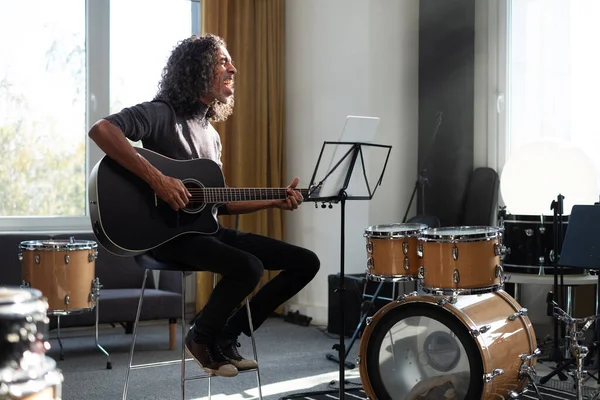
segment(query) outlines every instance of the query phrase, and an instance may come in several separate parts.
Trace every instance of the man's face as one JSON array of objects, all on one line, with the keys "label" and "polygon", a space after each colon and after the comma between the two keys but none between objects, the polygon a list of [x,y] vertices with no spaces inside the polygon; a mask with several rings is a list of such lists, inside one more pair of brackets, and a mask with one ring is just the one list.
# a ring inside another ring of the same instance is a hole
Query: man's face
[{"label": "man's face", "polygon": [[233,82],[234,84],[233,77],[237,71],[233,65],[230,55],[225,47],[220,47],[219,52],[219,60],[215,70],[215,75],[212,87],[212,97],[223,104],[228,104],[232,98],[234,93]]}]

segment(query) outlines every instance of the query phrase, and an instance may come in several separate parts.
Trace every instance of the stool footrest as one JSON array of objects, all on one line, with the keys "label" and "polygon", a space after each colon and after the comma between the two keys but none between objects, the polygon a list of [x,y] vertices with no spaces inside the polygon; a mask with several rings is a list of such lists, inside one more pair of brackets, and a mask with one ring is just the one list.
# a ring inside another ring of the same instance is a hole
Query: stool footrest
[{"label": "stool footrest", "polygon": [[[176,360],[160,362],[132,365],[131,370],[143,369],[147,368],[151,368],[165,366],[177,364],[181,364],[181,359]],[[193,359],[192,358],[188,358],[184,361],[193,361]]]}]

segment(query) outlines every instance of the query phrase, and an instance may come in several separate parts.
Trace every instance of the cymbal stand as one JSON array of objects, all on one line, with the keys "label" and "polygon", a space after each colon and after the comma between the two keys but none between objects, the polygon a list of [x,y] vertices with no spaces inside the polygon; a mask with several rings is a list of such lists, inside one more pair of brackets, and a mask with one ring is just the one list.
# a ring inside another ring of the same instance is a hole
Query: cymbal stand
[{"label": "cymbal stand", "polygon": [[[576,396],[577,400],[583,400],[583,384],[585,377],[588,373],[584,369],[584,360],[589,352],[588,347],[580,344],[586,330],[598,319],[600,319],[600,315],[598,315],[582,318],[573,318],[563,310],[559,308],[557,303],[553,301],[554,311],[554,317],[563,322],[566,327],[566,332],[571,344],[570,349],[576,365],[575,371],[567,373],[574,378],[576,389]],[[548,380],[553,374],[558,373],[560,369],[566,368],[571,362],[565,362],[546,377],[542,378],[540,382]],[[579,329],[579,325],[583,326]]]}]

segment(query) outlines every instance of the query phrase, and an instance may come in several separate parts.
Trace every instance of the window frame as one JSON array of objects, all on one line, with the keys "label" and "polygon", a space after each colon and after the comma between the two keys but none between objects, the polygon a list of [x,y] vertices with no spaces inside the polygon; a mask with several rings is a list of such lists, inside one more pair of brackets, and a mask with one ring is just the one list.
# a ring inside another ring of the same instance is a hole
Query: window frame
[{"label": "window frame", "polygon": [[[85,159],[86,175],[86,183],[85,216],[0,216],[0,233],[6,233],[27,231],[60,232],[68,231],[79,232],[92,232],[89,211],[89,200],[87,187],[91,170],[102,158],[104,154],[96,144],[86,135],[94,123],[109,114],[110,106],[110,0],[85,0],[85,34],[86,56],[86,125],[85,129],[86,151]],[[190,2],[190,17],[192,21],[192,34],[200,34],[201,26],[201,13],[200,0],[182,0]]]}]

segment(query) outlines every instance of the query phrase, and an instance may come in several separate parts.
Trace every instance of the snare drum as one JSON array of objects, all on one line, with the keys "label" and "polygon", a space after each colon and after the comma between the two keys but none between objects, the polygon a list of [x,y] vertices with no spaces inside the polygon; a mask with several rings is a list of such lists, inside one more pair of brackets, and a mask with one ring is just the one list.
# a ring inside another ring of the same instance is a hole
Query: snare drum
[{"label": "snare drum", "polygon": [[406,281],[416,279],[418,273],[419,261],[417,252],[418,238],[421,232],[427,228],[425,224],[409,223],[404,224],[391,224],[370,226],[365,230],[367,259],[367,278],[372,280],[385,281]]},{"label": "snare drum", "polygon": [[534,329],[523,308],[509,295],[502,290],[497,292],[468,296],[459,296],[454,299],[440,296],[419,296],[415,293],[386,305],[368,319],[359,347],[359,368],[361,380],[368,398],[409,400],[424,399],[508,399],[511,393],[519,394],[525,390],[535,372],[536,359],[539,354]]},{"label": "snare drum", "polygon": [[13,287],[0,287],[0,368],[13,364],[22,358],[24,353],[29,352],[43,354],[51,347],[46,340],[48,332],[48,319],[47,315],[48,303],[39,290]]},{"label": "snare drum", "polygon": [[79,312],[90,311],[95,307],[99,289],[99,285],[95,276],[95,260],[98,254],[96,241],[48,240],[46,241],[29,241],[21,242],[19,249],[19,257],[22,263],[22,273],[23,285],[39,289],[48,300],[50,314],[58,315]]},{"label": "snare drum", "polygon": [[422,279],[422,288],[426,293],[437,294],[471,294],[491,292],[504,288],[504,275],[500,260],[502,249],[500,242],[500,228],[481,226],[463,226],[461,227],[447,227],[428,229],[424,231],[419,239],[419,254],[421,258],[421,265],[418,276]]},{"label": "snare drum", "polygon": [[0,369],[0,399],[5,400],[62,400],[62,385],[64,378],[61,371],[56,367],[56,363],[53,359],[42,354],[37,354],[29,353],[18,364]]}]

